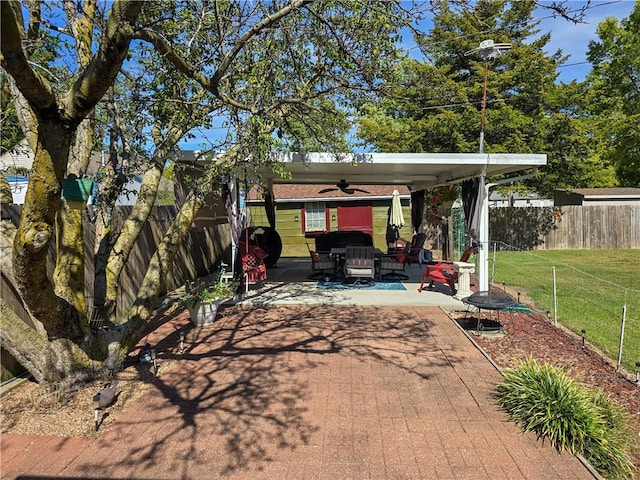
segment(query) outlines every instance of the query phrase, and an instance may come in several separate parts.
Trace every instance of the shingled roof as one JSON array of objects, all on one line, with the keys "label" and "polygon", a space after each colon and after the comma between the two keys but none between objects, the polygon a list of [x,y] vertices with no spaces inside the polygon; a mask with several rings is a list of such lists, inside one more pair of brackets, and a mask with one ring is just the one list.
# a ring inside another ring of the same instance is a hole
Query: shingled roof
[{"label": "shingled roof", "polygon": [[624,187],[617,187],[613,188],[579,188],[566,190],[569,192],[587,197],[599,196],[608,197],[640,197],[640,188]]},{"label": "shingled roof", "polygon": [[[307,184],[277,184],[273,186],[274,198],[278,201],[332,200],[343,200],[375,198],[391,198],[393,191],[398,190],[401,196],[410,196],[410,191],[406,186],[390,185],[353,185],[351,186],[367,191],[368,193],[357,191],[352,194],[347,194],[339,190],[332,191],[320,194],[318,192],[326,188],[334,188],[336,185],[321,184],[323,185]],[[247,196],[247,201],[260,201],[263,199],[257,189],[252,189]]]}]

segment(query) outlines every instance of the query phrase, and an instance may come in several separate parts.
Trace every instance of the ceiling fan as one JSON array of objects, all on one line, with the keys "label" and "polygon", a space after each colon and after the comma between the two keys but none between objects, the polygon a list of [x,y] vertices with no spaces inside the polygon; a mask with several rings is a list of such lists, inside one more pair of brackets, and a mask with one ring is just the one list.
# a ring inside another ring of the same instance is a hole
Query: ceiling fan
[{"label": "ceiling fan", "polygon": [[339,190],[347,194],[352,194],[357,191],[365,193],[369,193],[368,191],[358,188],[349,188],[350,185],[343,178],[336,184],[336,188],[326,188],[319,191],[318,193],[326,193],[332,191]]}]

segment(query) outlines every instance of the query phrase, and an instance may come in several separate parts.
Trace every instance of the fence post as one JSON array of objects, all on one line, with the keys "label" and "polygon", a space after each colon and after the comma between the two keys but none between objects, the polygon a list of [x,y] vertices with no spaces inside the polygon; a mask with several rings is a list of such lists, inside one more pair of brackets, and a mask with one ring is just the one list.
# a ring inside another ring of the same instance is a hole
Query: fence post
[{"label": "fence post", "polygon": [[497,242],[493,242],[493,257],[491,279],[490,283],[493,283],[495,279],[496,259]]},{"label": "fence post", "polygon": [[557,326],[557,319],[558,315],[557,308],[557,290],[556,275],[556,271],[555,266],[552,267],[553,281],[553,293],[554,315],[554,326]]},{"label": "fence post", "polygon": [[621,366],[622,355],[624,335],[625,328],[626,316],[627,305],[625,303],[623,306],[622,319],[620,339],[618,355],[616,371],[619,371]]}]

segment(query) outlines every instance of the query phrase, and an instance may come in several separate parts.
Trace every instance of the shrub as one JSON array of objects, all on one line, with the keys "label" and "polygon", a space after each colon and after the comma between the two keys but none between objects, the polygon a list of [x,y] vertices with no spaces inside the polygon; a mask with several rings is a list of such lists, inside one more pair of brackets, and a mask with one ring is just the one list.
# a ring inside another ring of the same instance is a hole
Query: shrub
[{"label": "shrub", "polygon": [[628,414],[601,390],[593,391],[579,383],[561,368],[548,364],[540,364],[528,358],[515,369],[506,372],[504,381],[497,386],[498,404],[526,431],[535,432],[543,441],[547,440],[560,451],[567,450],[574,454],[581,454],[595,468],[609,479],[620,478],[631,478],[635,467],[630,454],[635,447]]}]

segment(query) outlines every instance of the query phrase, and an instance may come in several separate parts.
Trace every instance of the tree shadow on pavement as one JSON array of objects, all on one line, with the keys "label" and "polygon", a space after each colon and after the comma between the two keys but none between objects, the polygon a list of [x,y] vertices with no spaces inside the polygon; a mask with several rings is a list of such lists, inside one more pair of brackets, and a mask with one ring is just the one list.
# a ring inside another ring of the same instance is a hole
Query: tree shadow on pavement
[{"label": "tree shadow on pavement", "polygon": [[[174,366],[155,380],[154,385],[100,437],[98,449],[108,449],[112,453],[101,466],[102,474],[140,471],[142,478],[153,472],[166,472],[169,478],[194,478],[199,470],[208,476],[225,475],[240,470],[255,470],[263,462],[278,458],[318,440],[323,400],[318,394],[332,372],[332,362],[347,357],[355,373],[360,368],[373,369],[379,383],[398,381],[398,372],[422,379],[437,375],[438,369],[457,361],[453,351],[444,352],[430,333],[430,322],[419,313],[419,309],[327,306],[255,307],[236,306],[222,309],[214,325],[194,328],[182,313],[156,329],[158,362],[172,361]],[[94,471],[95,466],[88,457],[87,462],[76,466],[79,470]],[[181,329],[185,331],[184,352],[179,350]]]}]

